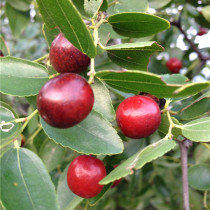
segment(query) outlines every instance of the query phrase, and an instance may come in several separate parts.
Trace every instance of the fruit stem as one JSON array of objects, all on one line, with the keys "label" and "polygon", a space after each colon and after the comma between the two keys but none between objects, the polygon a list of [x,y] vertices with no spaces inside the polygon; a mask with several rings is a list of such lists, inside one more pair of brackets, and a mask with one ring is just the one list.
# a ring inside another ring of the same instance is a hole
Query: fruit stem
[{"label": "fruit stem", "polygon": [[47,54],[33,61],[34,62],[39,62],[44,60],[49,57],[49,54]]},{"label": "fruit stem", "polygon": [[88,83],[90,84],[94,83],[94,77],[96,72],[95,71],[95,65],[94,60],[92,57],[91,60],[90,71],[88,73],[89,79]]},{"label": "fruit stem", "polygon": [[87,200],[86,203],[84,210],[88,210],[89,205]]},{"label": "fruit stem", "polygon": [[42,127],[40,124],[37,129],[28,139],[27,144],[33,144],[33,141],[34,139],[42,129]]},{"label": "fruit stem", "polygon": [[207,197],[208,191],[207,189],[204,193],[203,202],[204,207],[207,209],[208,209],[207,201]]}]

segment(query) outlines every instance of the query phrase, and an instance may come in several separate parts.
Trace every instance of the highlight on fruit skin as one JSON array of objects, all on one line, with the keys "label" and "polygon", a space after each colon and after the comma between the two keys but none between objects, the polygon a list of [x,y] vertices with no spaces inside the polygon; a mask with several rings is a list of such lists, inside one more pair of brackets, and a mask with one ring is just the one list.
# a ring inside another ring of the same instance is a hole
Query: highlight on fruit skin
[{"label": "highlight on fruit skin", "polygon": [[150,136],[153,133],[157,130],[160,124],[161,118],[161,114],[160,109],[157,103],[151,98],[146,96],[138,95],[137,96],[133,96],[126,99],[121,102],[117,109],[116,114],[116,118],[118,126],[122,133],[126,136],[131,138],[138,139]]},{"label": "highlight on fruit skin", "polygon": [[101,160],[91,156],[85,155],[80,155],[72,161],[68,169],[67,176],[67,183],[70,190],[75,194],[81,197],[86,198],[90,198],[94,197],[99,194],[102,190],[104,186],[99,184],[99,183],[106,175],[106,169],[103,162]]},{"label": "highlight on fruit skin", "polygon": [[88,116],[91,111],[93,107],[94,101],[94,95],[91,87],[88,83],[84,78],[77,74],[70,73],[66,73],[58,76],[50,80],[46,83],[44,85],[39,92],[37,99],[37,107],[40,114],[44,121],[50,125],[57,128],[68,128],[74,126],[84,120]]},{"label": "highlight on fruit skin", "polygon": [[182,68],[182,64],[181,60],[180,60],[177,58],[170,58],[166,63],[166,65],[170,72],[175,73],[179,73],[180,69]]},{"label": "highlight on fruit skin", "polygon": [[50,48],[50,52],[49,55],[51,64],[55,69],[58,73],[80,73],[85,70],[86,70],[90,63],[90,58],[86,55],[84,54],[75,47],[60,33],[57,36],[53,41]]}]

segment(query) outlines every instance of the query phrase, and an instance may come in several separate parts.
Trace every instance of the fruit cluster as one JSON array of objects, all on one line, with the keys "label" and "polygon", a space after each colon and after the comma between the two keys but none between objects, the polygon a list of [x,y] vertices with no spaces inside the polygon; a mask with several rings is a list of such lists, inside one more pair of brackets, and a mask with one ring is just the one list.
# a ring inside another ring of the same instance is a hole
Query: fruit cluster
[{"label": "fruit cluster", "polygon": [[[52,43],[50,50],[50,60],[52,65],[60,75],[48,81],[41,89],[37,97],[37,105],[40,115],[46,123],[56,128],[69,128],[76,125],[85,119],[92,110],[94,102],[94,95],[91,87],[85,79],[77,73],[79,73],[87,68],[90,62],[89,58],[73,46],[62,34],[59,34]],[[160,100],[149,94],[144,93],[140,95],[127,98],[117,107],[116,116],[117,123],[121,131],[125,136],[136,139],[147,137],[156,131],[160,123],[161,115],[159,104]],[[84,198],[90,198],[99,194],[104,187],[98,183],[106,176],[106,169],[103,162],[95,157],[84,155],[80,155],[72,161],[69,167],[67,177],[67,182],[69,187],[75,194]],[[119,184],[120,180],[116,180],[111,187],[113,187]]]}]

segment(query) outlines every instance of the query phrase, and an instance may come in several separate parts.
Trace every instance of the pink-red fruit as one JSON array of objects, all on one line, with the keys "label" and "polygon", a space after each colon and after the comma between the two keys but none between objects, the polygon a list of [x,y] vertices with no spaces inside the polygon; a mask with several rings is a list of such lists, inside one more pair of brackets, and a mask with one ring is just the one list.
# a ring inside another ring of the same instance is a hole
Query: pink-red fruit
[{"label": "pink-red fruit", "polygon": [[158,104],[152,99],[146,96],[143,96],[139,95],[137,96],[133,96],[126,99],[118,106],[116,113],[116,117],[117,123],[120,129],[125,136],[136,139],[143,138],[149,136],[156,131],[160,123],[161,117],[161,113]]},{"label": "pink-red fruit", "polygon": [[169,70],[173,73],[179,73],[179,72],[182,67],[182,62],[177,58],[171,58],[167,61],[166,65]]},{"label": "pink-red fruit", "polygon": [[206,34],[207,32],[207,30],[205,28],[201,27],[200,28],[197,34],[197,35],[201,36]]},{"label": "pink-red fruit", "polygon": [[67,183],[71,191],[75,194],[81,197],[86,198],[90,198],[94,197],[100,193],[104,186],[99,184],[99,183],[106,175],[106,170],[103,162],[100,160],[91,156],[81,155],[79,156],[73,160],[68,169],[67,176]]},{"label": "pink-red fruit", "polygon": [[85,79],[79,75],[70,73],[66,73],[58,76],[48,81],[41,89],[38,95],[37,100],[37,104],[38,110],[40,114],[44,121],[46,121],[50,125],[57,128],[68,128],[73,126],[79,123],[85,119],[91,111],[94,103],[94,97],[92,89]]},{"label": "pink-red fruit", "polygon": [[84,54],[76,48],[60,33],[54,40],[51,45],[50,50],[49,57],[50,55],[50,62],[57,72],[62,73],[68,73],[66,72],[73,73],[79,73],[85,70],[89,66],[90,62],[90,58],[86,55]]}]

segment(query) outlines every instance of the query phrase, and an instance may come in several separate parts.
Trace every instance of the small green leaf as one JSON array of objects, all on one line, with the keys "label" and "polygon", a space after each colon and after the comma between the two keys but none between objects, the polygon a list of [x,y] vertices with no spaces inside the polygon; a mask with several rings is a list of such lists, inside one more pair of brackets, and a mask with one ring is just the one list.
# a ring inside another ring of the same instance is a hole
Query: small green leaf
[{"label": "small green leaf", "polygon": [[95,79],[94,84],[91,85],[92,88],[94,93],[94,105],[93,109],[97,112],[101,114],[105,119],[109,121],[113,121],[115,118],[115,112],[113,107],[111,98],[108,90],[102,81]]},{"label": "small green leaf", "polygon": [[103,0],[103,2],[100,8],[100,11],[106,11],[108,7],[108,0]]},{"label": "small green leaf", "polygon": [[147,0],[149,1],[149,5],[151,8],[158,9],[163,7],[170,3],[172,0],[163,0],[159,1],[155,0]]},{"label": "small green leaf", "polygon": [[203,7],[201,12],[202,12],[203,15],[205,19],[209,22],[210,22],[210,5]]},{"label": "small green leaf", "polygon": [[14,138],[19,134],[21,127],[21,123],[10,122],[15,120],[18,116],[12,108],[7,104],[1,101],[0,102],[0,117],[1,121],[0,128],[0,137],[1,135],[0,145],[1,149],[9,143]]},{"label": "small green leaf", "polygon": [[[159,127],[158,130],[163,133],[166,134],[168,133],[170,124],[168,119],[167,114],[162,114],[161,117],[161,122]],[[183,134],[182,133],[182,132],[180,128],[175,127],[175,128],[172,129],[173,139],[177,139],[178,136]],[[176,124],[180,124],[178,120],[176,118],[172,117],[172,121]]]},{"label": "small green leaf", "polygon": [[[44,66],[30,61],[8,56],[9,57],[2,57],[0,58],[1,64],[0,74],[1,78],[1,82],[0,91],[1,91],[6,94],[14,95],[19,96],[27,96],[34,95],[38,94],[38,93],[40,89],[48,80],[48,76],[46,68]],[[14,88],[14,87],[18,87],[19,88]]]},{"label": "small green leaf", "polygon": [[181,110],[179,116],[181,120],[191,120],[199,117],[210,112],[210,106],[209,108],[210,100],[210,90],[204,94],[193,102]]},{"label": "small green leaf", "polygon": [[109,122],[104,119],[101,115],[94,111],[92,111],[86,119],[73,127],[66,129],[60,129],[54,128],[49,125],[45,123],[43,119],[41,119],[41,123],[46,134],[57,143],[75,150],[80,153],[89,154],[117,154],[123,152],[123,146],[122,141],[118,135],[116,131]]},{"label": "small green leaf", "polygon": [[67,166],[60,176],[58,183],[57,192],[59,205],[61,210],[65,209],[72,210],[81,202],[82,202],[83,198],[80,197],[76,195],[72,192],[71,191],[68,186],[67,181],[67,173],[69,166],[68,164]]},{"label": "small green leaf", "polygon": [[8,3],[14,8],[21,11],[28,11],[30,8],[30,4],[32,0],[14,0],[16,1],[12,0],[6,0],[7,2]]},{"label": "small green leaf", "polygon": [[87,13],[91,16],[92,16],[97,13],[101,6],[103,2],[103,0],[84,0],[84,8]]},{"label": "small green leaf", "polygon": [[0,45],[1,49],[0,49],[3,53],[5,57],[6,56],[10,54],[9,48],[7,46],[3,37],[2,36],[1,34],[0,37]]},{"label": "small green leaf", "polygon": [[56,168],[60,162],[61,162],[65,152],[65,148],[57,144],[53,141],[48,139],[46,139],[43,143],[40,148],[39,155],[46,167],[46,168],[48,171],[49,172]]},{"label": "small green leaf", "polygon": [[150,73],[141,71],[133,71],[135,70],[124,71],[104,70],[96,73],[96,77],[101,80],[105,82],[110,86],[115,89],[128,93],[138,94],[140,91],[143,92],[147,92],[160,98],[182,97],[187,96],[193,95],[210,86],[210,82],[191,83],[183,84],[168,84],[163,81],[162,77],[155,74]]},{"label": "small green leaf", "polygon": [[113,29],[119,34],[123,36],[135,38],[146,37],[151,35],[156,34],[169,28],[170,27],[170,23],[166,20],[157,16],[152,15],[144,13],[131,13],[127,12],[129,13],[121,13],[113,15],[108,18],[108,22],[112,25]]},{"label": "small green leaf", "polygon": [[209,190],[210,188],[210,166],[206,164],[198,164],[189,168],[188,172],[189,184],[192,188],[194,188],[198,190],[203,190],[201,191]]},{"label": "small green leaf", "polygon": [[48,45],[49,48],[51,45],[51,44],[55,38],[59,33],[59,30],[55,28],[56,29],[51,29],[51,30],[45,25],[47,24],[43,24],[42,30]]},{"label": "small green leaf", "polygon": [[193,155],[194,159],[196,162],[197,163],[209,163],[210,161],[210,152],[208,148],[202,144],[198,144],[200,145],[197,145],[194,151]]},{"label": "small green leaf", "polygon": [[206,118],[202,118],[195,120],[194,120],[184,125],[183,124],[182,131],[183,135],[187,138],[192,141],[199,142],[208,142],[210,138],[210,117],[204,117]]},{"label": "small green leaf", "polygon": [[179,74],[171,74],[173,75],[169,74],[163,74],[165,75],[161,75],[162,79],[168,84],[187,84],[187,82],[188,78],[183,75]]},{"label": "small green leaf", "polygon": [[27,11],[25,12],[14,9],[10,4],[6,3],[5,9],[7,17],[8,17],[9,21],[9,23],[13,36],[17,38],[23,31],[27,25],[30,21],[30,15],[29,11]]},{"label": "small green leaf", "polygon": [[101,181],[100,180],[100,184],[107,184],[121,178],[133,173],[133,169],[138,169],[142,168],[145,164],[162,156],[166,153],[168,152],[176,146],[176,143],[172,140],[167,139],[163,139],[159,141],[146,147],[142,150],[141,150],[132,156],[116,168]]},{"label": "small green leaf", "polygon": [[76,8],[72,2],[73,1],[68,1],[64,0],[60,1],[56,0],[37,0],[39,10],[48,28],[53,28],[58,27],[60,30],[69,41],[77,48],[82,52],[92,58],[96,57],[96,49],[91,35],[80,15]]},{"label": "small green leaf", "polygon": [[147,67],[149,62],[149,57],[155,52],[161,52],[163,51],[163,47],[162,47],[155,42],[137,42],[135,43],[129,43],[117,45],[110,46],[105,48],[104,50],[106,50],[110,59],[118,65],[124,68],[129,69],[147,71]]},{"label": "small green leaf", "polygon": [[129,12],[145,12],[147,11],[149,7],[148,2],[147,0],[140,0],[142,1],[136,0],[129,1],[127,0],[118,0],[117,4],[115,4],[114,9],[116,13]]},{"label": "small green leaf", "polygon": [[1,185],[1,198],[2,202],[6,209],[18,209],[25,210],[42,208],[43,209],[50,209],[57,210],[58,206],[56,197],[55,188],[51,180],[49,175],[40,159],[32,152],[27,149],[21,148],[14,148],[7,151],[1,159],[1,171],[0,175]]}]

